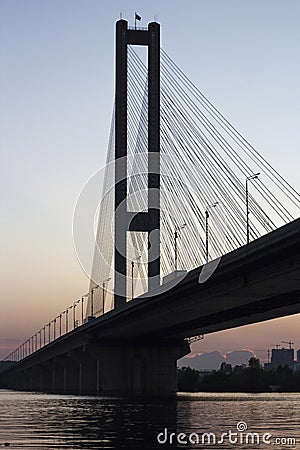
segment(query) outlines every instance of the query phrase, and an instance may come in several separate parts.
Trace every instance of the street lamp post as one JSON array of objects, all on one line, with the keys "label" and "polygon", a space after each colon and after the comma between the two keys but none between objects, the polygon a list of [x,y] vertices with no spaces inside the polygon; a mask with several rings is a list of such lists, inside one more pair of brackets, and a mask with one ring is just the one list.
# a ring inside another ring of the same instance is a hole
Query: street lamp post
[{"label": "street lamp post", "polygon": [[62,314],[61,312],[57,318],[59,319],[59,334],[61,338],[62,332]]},{"label": "street lamp post", "polygon": [[250,180],[252,180],[257,179],[260,174],[261,173],[257,173],[250,176],[246,177],[246,228],[247,244],[249,244],[250,240],[250,231],[249,212],[249,193],[248,184]]},{"label": "street lamp post", "polygon": [[76,322],[75,324],[76,318],[76,306],[77,306],[75,302],[73,305],[73,329],[77,328],[76,327]]},{"label": "street lamp post", "polygon": [[48,343],[50,343],[51,339],[51,332],[50,328],[51,326],[51,322],[50,322],[47,324],[48,328]]},{"label": "street lamp post", "polygon": [[75,330],[76,326],[76,310],[77,304],[81,301],[79,300],[75,302],[74,301],[73,308],[73,327]]},{"label": "street lamp post", "polygon": [[178,233],[179,230],[182,229],[186,227],[186,223],[185,223],[178,227],[175,227],[174,236],[174,251],[175,255],[174,259],[175,275],[175,277],[177,273],[178,259],[178,254],[177,241],[179,236]]},{"label": "street lamp post", "polygon": [[134,262],[132,259],[131,264],[131,292],[132,290],[131,295],[131,299],[135,298],[134,297]]},{"label": "street lamp post", "polygon": [[[62,321],[63,319],[63,315],[66,314],[66,310],[65,310],[61,313],[62,317]],[[66,333],[66,324],[65,327],[64,333]]]},{"label": "street lamp post", "polygon": [[84,316],[84,296],[82,296],[81,301],[81,323],[83,326]]},{"label": "street lamp post", "polygon": [[83,325],[84,319],[84,298],[87,298],[89,294],[88,293],[84,295],[83,295],[81,299],[81,325]]},{"label": "street lamp post", "polygon": [[135,262],[139,262],[141,258],[141,255],[136,258],[136,261],[132,260],[131,263],[131,299],[135,298],[134,297],[134,270]]},{"label": "street lamp post", "polygon": [[106,282],[108,283],[111,279],[111,277],[108,278],[102,282],[102,309],[104,315],[105,296],[105,286]]},{"label": "street lamp post", "polygon": [[52,322],[53,322],[53,330],[54,328],[53,335],[53,340],[57,339],[56,338],[56,318],[54,318]]},{"label": "street lamp post", "polygon": [[205,234],[206,238],[205,255],[206,263],[208,263],[209,259],[209,209],[213,208],[217,206],[219,202],[216,202],[212,204],[207,206],[206,208],[205,215]]},{"label": "street lamp post", "polygon": [[[74,324],[74,311],[73,312],[73,321],[71,316],[70,315],[71,327],[73,322]],[[70,313],[71,315],[71,310],[75,310],[74,309],[74,305],[73,304],[69,307]]]},{"label": "street lamp post", "polygon": [[100,285],[98,285],[94,286],[91,290],[91,317],[94,317],[94,290],[100,287],[98,286]]},{"label": "street lamp post", "polygon": [[68,307],[65,311],[66,315],[66,333],[68,333],[68,315],[69,309]]}]

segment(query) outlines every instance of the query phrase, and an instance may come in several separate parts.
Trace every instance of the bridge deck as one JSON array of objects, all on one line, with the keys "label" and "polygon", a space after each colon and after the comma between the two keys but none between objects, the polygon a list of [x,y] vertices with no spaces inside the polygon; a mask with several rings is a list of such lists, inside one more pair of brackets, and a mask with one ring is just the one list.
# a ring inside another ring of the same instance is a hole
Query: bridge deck
[{"label": "bridge deck", "polygon": [[39,363],[77,348],[81,348],[88,343],[102,343],[108,345],[128,340],[148,342],[164,339],[174,341],[190,336],[209,333],[288,315],[300,313],[300,218],[291,223],[240,248],[224,256],[212,276],[204,284],[199,284],[199,276],[204,267],[198,268],[188,273],[181,282],[165,291],[160,287],[153,297],[140,297],[128,302],[123,309],[107,313],[57,339],[15,365],[25,366]]}]

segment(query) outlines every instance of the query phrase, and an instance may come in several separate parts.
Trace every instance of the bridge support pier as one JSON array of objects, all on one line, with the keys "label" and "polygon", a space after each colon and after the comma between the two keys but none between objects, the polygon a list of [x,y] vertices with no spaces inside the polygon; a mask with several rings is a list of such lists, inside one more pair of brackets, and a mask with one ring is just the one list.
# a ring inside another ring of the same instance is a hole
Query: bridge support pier
[{"label": "bridge support pier", "polygon": [[69,393],[74,392],[80,394],[96,394],[97,390],[97,384],[96,380],[97,374],[97,366],[96,362],[92,357],[87,355],[84,351],[81,350],[71,351],[67,359],[65,357],[65,363],[64,372],[65,376],[64,385],[64,392]]},{"label": "bridge support pier", "polygon": [[36,367],[37,374],[37,377],[34,389],[43,392],[50,392],[52,385],[52,369],[49,364],[42,364]]},{"label": "bridge support pier", "polygon": [[64,391],[64,370],[61,364],[59,358],[57,362],[56,357],[53,362],[53,366],[51,374],[51,391],[54,393],[63,393]]},{"label": "bridge support pier", "polygon": [[73,361],[71,357],[70,356],[63,356],[61,359],[61,363],[63,367],[63,393],[66,394],[78,394],[79,376],[79,367],[78,363]]},{"label": "bridge support pier", "polygon": [[153,342],[149,341],[135,342],[110,343],[104,346],[88,345],[88,353],[96,359],[96,394],[122,394],[167,395],[175,393],[177,388],[176,379],[176,361],[190,352],[189,344],[182,339],[181,341],[167,341]]}]

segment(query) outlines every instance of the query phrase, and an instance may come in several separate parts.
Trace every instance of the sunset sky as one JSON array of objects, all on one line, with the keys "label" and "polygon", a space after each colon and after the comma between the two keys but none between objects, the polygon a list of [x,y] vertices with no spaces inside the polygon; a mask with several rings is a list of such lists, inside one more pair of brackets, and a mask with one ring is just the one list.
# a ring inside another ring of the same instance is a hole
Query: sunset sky
[{"label": "sunset sky", "polygon": [[[133,26],[135,10],[142,16],[142,27],[155,18],[162,26],[162,46],[190,78],[230,121],[295,188],[300,191],[299,167],[300,61],[300,1],[269,0],[150,1],[48,0],[0,0],[0,78],[1,100],[0,107],[1,139],[1,248],[0,347],[0,359],[86,292],[90,283],[77,260],[72,237],[72,219],[76,200],[84,184],[105,161],[114,92],[114,27],[121,14]],[[223,352],[243,348],[264,350],[291,339],[300,348],[299,315],[213,334],[193,346],[193,352],[217,350]]]}]

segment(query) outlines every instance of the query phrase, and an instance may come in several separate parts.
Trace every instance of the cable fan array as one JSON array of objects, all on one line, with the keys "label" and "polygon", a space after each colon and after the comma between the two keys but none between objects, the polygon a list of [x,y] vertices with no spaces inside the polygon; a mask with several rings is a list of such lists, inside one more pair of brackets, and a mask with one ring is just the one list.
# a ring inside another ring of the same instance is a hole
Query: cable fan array
[{"label": "cable fan array", "polygon": [[[271,231],[299,216],[300,196],[293,188],[226,119],[198,89],[167,54],[162,48],[161,53],[161,119],[160,123],[161,155],[161,277],[175,270],[175,239],[177,250],[177,269],[190,270],[205,263],[207,232],[209,232],[209,259],[215,258],[246,244],[246,182],[255,174],[260,174],[249,185],[248,199],[249,205],[249,231],[251,240]],[[128,209],[132,211],[147,211],[147,189],[148,101],[147,68],[132,46],[128,46],[128,128],[127,132],[128,146]],[[113,186],[114,132],[114,118],[113,114],[103,191],[96,236],[97,248],[95,252],[90,289],[94,288],[94,311],[101,315],[105,299],[105,311],[113,308],[113,249],[114,191],[107,186]],[[131,232],[128,236],[127,272],[128,276],[128,299],[147,291],[147,234]],[[104,280],[111,285],[106,291],[97,288]]]}]

